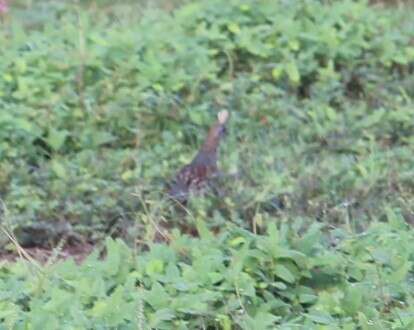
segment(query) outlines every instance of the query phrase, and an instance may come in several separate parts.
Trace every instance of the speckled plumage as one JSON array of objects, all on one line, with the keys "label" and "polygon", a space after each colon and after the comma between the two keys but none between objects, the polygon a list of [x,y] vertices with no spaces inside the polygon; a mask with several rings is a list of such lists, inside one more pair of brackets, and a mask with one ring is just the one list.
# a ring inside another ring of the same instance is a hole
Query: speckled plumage
[{"label": "speckled plumage", "polygon": [[209,181],[218,173],[217,160],[217,151],[222,136],[225,131],[225,126],[229,117],[229,113],[226,111],[221,111],[218,115],[218,120],[210,129],[206,139],[204,143],[195,157],[192,162],[186,165],[178,172],[173,181],[168,192],[170,197],[181,203],[185,203],[188,199],[190,193],[201,193],[206,189],[209,184]]}]

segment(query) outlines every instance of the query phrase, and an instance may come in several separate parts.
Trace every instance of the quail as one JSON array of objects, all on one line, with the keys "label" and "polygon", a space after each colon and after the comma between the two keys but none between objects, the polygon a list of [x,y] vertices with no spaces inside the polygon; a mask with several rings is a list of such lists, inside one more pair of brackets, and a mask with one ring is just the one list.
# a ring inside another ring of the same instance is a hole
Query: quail
[{"label": "quail", "polygon": [[229,112],[225,110],[218,113],[216,123],[212,125],[203,144],[193,160],[188,164],[181,168],[170,185],[168,193],[171,198],[182,204],[186,203],[191,193],[201,193],[206,190],[213,178],[219,173],[217,165],[218,149],[222,137],[226,131],[226,124],[229,118]]}]

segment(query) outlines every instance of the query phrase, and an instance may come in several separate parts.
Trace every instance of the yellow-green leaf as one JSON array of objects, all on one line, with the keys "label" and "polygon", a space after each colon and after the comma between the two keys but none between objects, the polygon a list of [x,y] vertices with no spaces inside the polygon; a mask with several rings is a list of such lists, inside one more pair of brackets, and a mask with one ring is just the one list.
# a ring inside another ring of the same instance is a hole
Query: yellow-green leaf
[{"label": "yellow-green leaf", "polygon": [[300,82],[300,74],[296,64],[293,62],[289,62],[286,67],[286,72],[289,78],[289,79],[292,83],[296,84]]}]

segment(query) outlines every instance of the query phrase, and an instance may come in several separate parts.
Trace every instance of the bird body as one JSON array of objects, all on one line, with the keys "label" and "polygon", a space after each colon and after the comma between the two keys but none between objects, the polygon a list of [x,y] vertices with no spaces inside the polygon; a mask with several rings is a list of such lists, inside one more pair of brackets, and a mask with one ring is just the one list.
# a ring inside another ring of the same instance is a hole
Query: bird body
[{"label": "bird body", "polygon": [[218,115],[218,120],[210,129],[206,139],[204,143],[191,163],[184,166],[178,173],[173,181],[169,190],[169,196],[180,203],[185,203],[188,199],[190,192],[198,193],[203,192],[208,186],[210,181],[218,172],[217,162],[218,156],[218,148],[221,138],[225,131],[225,126],[229,117],[228,111],[221,111]]}]

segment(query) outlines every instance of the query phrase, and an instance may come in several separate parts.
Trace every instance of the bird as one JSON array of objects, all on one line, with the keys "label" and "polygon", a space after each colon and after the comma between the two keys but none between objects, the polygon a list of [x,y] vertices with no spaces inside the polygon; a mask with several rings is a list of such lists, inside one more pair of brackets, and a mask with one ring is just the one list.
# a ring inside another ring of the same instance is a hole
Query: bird
[{"label": "bird", "polygon": [[226,125],[230,115],[226,109],[218,113],[216,122],[211,126],[204,142],[193,160],[188,164],[182,167],[175,176],[170,185],[168,192],[169,197],[181,204],[185,205],[189,198],[190,194],[201,194],[205,192],[211,182],[211,180],[219,174],[219,170],[217,165],[218,153],[218,148],[221,140],[226,131]]}]

